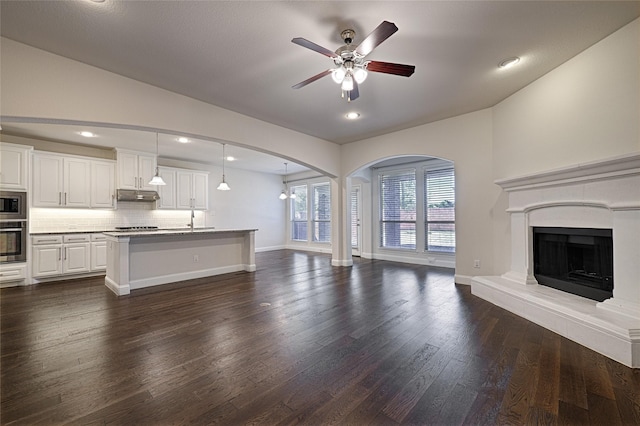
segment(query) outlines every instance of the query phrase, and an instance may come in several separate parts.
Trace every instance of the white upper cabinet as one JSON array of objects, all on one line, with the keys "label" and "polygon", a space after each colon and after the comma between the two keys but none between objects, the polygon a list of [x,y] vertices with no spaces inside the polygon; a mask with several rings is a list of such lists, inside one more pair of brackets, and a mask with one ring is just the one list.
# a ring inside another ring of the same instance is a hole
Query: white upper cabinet
[{"label": "white upper cabinet", "polygon": [[91,187],[90,183],[91,175],[91,163],[88,159],[70,158],[63,158],[63,165],[64,174],[63,181],[63,188],[64,188],[62,200],[65,207],[91,207]]},{"label": "white upper cabinet", "polygon": [[115,163],[111,161],[91,161],[91,207],[98,208],[115,208]]},{"label": "white upper cabinet", "polygon": [[157,207],[160,209],[176,209],[176,171],[173,169],[163,167],[159,167],[159,174],[167,185],[157,187],[160,198],[157,202]]},{"label": "white upper cabinet", "polygon": [[28,173],[30,161],[29,156],[33,149],[32,147],[6,143],[0,143],[0,189],[5,190],[27,191],[28,187]]},{"label": "white upper cabinet", "polygon": [[114,208],[115,184],[115,162],[106,160],[96,160],[85,157],[62,155],[35,151],[33,155],[33,196],[32,201],[34,207],[88,208],[92,207],[105,208]]},{"label": "white upper cabinet", "polygon": [[148,184],[155,174],[156,158],[154,154],[117,149],[118,188],[122,189],[145,190],[157,190],[157,187]]},{"label": "white upper cabinet", "polygon": [[201,210],[208,210],[208,185],[209,173],[204,171],[198,171],[185,169],[166,167],[159,167],[159,173],[167,185],[157,187],[160,197],[157,206],[162,209],[181,209],[188,210],[192,209]]},{"label": "white upper cabinet", "polygon": [[183,170],[176,171],[177,189],[177,209],[191,209],[204,210],[208,209],[208,173],[202,172]]}]

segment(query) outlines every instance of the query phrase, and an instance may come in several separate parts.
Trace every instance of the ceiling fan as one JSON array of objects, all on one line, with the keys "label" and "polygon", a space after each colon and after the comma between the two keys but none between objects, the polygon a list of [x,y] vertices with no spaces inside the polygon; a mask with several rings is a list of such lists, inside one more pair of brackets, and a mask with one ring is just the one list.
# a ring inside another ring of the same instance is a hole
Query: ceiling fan
[{"label": "ceiling fan", "polygon": [[364,58],[383,42],[398,30],[396,24],[384,21],[375,29],[357,46],[351,45],[356,32],[352,29],[347,29],[341,32],[341,36],[345,44],[334,52],[303,38],[293,38],[291,42],[315,51],[333,59],[336,68],[330,68],[291,87],[297,89],[305,86],[327,75],[331,75],[333,80],[342,87],[342,96],[347,98],[347,102],[359,98],[359,90],[358,85],[366,79],[368,71],[391,74],[408,77],[414,73],[416,66],[368,60]]}]

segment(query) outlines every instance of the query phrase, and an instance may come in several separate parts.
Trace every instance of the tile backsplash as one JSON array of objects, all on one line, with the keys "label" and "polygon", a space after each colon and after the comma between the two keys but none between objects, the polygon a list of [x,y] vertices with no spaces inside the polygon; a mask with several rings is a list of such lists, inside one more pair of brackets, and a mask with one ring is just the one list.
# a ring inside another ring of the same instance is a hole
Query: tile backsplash
[{"label": "tile backsplash", "polygon": [[[29,227],[31,233],[46,232],[89,231],[100,231],[111,230],[118,226],[156,226],[160,228],[186,228],[190,220],[190,210],[157,210],[152,203],[128,202],[118,202],[118,210],[88,209],[47,208],[31,208],[29,212]],[[213,225],[206,223],[206,214],[202,211],[195,211],[194,226],[201,227]]]}]

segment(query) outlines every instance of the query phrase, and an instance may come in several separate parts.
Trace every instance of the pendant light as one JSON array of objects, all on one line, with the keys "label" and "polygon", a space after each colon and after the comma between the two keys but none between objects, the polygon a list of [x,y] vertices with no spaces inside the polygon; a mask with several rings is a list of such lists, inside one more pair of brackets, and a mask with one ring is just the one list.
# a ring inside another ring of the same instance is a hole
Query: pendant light
[{"label": "pendant light", "polygon": [[284,200],[288,198],[295,199],[296,197],[295,192],[294,192],[289,195],[287,187],[287,179],[288,169],[287,167],[288,163],[284,162],[285,168],[285,174],[283,182],[283,189],[279,197],[279,199]]},{"label": "pendant light", "polygon": [[157,164],[157,158],[159,154],[159,140],[158,142],[159,137],[157,131],[156,134],[156,165],[155,174],[148,184],[150,185],[157,186],[162,186],[167,184],[165,182],[159,174],[159,168]]},{"label": "pendant light", "polygon": [[218,190],[227,191],[231,189],[227,183],[226,184],[225,175],[225,145],[227,144],[222,144],[223,149],[222,166],[223,171],[222,176],[222,180],[218,187],[217,188]]}]

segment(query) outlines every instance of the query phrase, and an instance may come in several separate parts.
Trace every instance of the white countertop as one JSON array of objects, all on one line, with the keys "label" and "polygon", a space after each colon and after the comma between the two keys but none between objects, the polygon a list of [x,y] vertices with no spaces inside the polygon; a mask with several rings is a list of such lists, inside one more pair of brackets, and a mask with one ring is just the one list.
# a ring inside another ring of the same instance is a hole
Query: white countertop
[{"label": "white countertop", "polygon": [[257,229],[217,229],[212,227],[194,228],[193,230],[188,228],[163,229],[153,230],[143,230],[121,231],[116,231],[102,232],[106,235],[117,238],[122,237],[148,237],[170,235],[182,235],[205,234],[243,232],[248,232],[257,231]]}]

